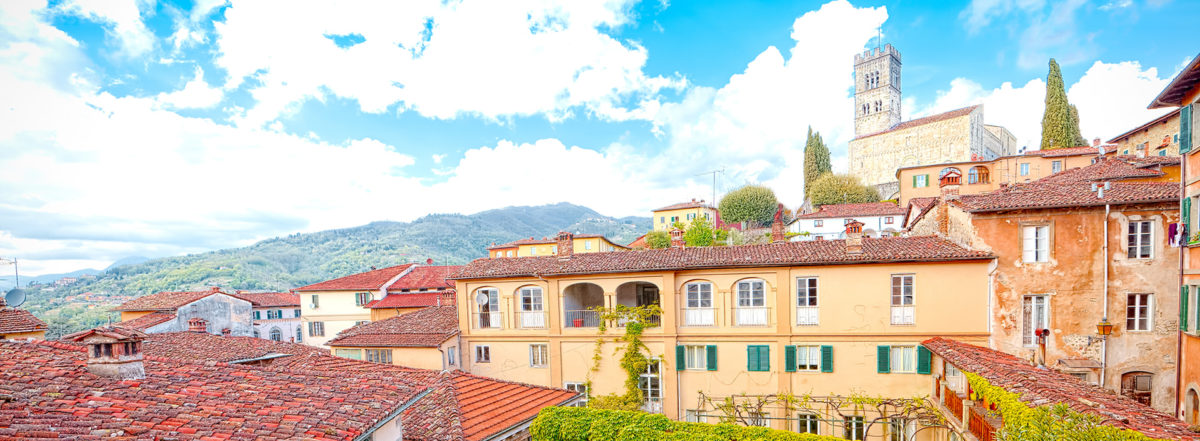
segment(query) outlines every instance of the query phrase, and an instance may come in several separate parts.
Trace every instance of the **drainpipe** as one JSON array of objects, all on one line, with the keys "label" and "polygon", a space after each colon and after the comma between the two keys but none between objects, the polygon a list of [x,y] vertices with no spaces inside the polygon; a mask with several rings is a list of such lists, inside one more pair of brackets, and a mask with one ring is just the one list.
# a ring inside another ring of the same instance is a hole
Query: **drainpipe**
[{"label": "drainpipe", "polygon": [[[1176,377],[1176,386],[1175,415],[1182,417],[1181,411],[1182,385],[1183,387],[1182,374],[1182,367],[1183,331],[1181,328],[1177,334]],[[1181,237],[1178,243],[1179,255],[1179,291],[1184,285],[1185,255],[1187,249],[1186,244],[1188,240],[1190,225],[1184,225],[1182,221],[1188,217],[1181,211],[1180,216],[1180,225],[1178,230]],[[1186,188],[1187,178],[1187,160],[1188,154],[1181,155],[1181,169],[1180,194],[1182,198],[1187,198]],[[1181,310],[1186,306],[1182,304],[1178,306]],[[1181,198],[1181,210],[1183,207]]]},{"label": "drainpipe", "polygon": [[[1103,224],[1103,230],[1104,238],[1102,242],[1102,249],[1104,264],[1102,292],[1103,306],[1102,317],[1103,321],[1107,321],[1107,314],[1109,309],[1108,302],[1109,295],[1108,291],[1109,267],[1109,262],[1110,258],[1108,250],[1109,236],[1109,225],[1110,205],[1106,202]],[[1102,343],[1100,382],[1100,387],[1106,387],[1107,353],[1107,342],[1108,336],[1104,336]]]}]

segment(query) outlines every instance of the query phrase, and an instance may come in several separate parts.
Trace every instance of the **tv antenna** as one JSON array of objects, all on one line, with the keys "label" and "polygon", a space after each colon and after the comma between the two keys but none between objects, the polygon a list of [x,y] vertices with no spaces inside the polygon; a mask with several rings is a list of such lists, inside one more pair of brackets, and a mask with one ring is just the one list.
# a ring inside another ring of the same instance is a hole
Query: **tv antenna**
[{"label": "tv antenna", "polygon": [[717,187],[717,175],[720,174],[723,176],[725,172],[725,167],[718,170],[714,170],[698,174],[697,176],[706,175],[712,175],[712,198],[709,203],[715,208],[717,203],[715,195]]},{"label": "tv antenna", "polygon": [[26,293],[20,287],[19,278],[18,263],[17,259],[13,258],[12,259],[0,257],[0,264],[6,264],[10,263],[14,266],[15,287],[7,292],[4,296],[5,303],[9,307],[17,307],[24,303],[26,299]]}]

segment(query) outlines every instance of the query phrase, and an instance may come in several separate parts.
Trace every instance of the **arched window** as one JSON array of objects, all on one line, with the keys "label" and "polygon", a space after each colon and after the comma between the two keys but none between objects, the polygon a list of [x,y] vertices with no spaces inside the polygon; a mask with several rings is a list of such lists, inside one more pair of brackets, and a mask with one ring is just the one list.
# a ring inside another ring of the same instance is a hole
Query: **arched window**
[{"label": "arched window", "polygon": [[737,326],[767,326],[767,312],[765,302],[765,282],[760,279],[749,279],[736,282],[736,310]]},{"label": "arched window", "polygon": [[711,326],[715,324],[715,315],[712,307],[713,303],[713,291],[712,284],[708,282],[691,282],[685,285],[685,311],[684,324],[690,326]]},{"label": "arched window", "polygon": [[1121,380],[1121,390],[1122,394],[1149,406],[1152,401],[1152,393],[1153,374],[1148,372],[1130,372],[1122,375]]},{"label": "arched window", "polygon": [[990,172],[985,166],[975,166],[968,170],[968,184],[985,184],[990,182]]},{"label": "arched window", "polygon": [[269,334],[270,336],[270,340],[275,341],[281,341],[282,339],[282,334],[281,330],[277,327],[273,327],[270,332]]},{"label": "arched window", "polygon": [[1195,389],[1190,389],[1187,393],[1186,401],[1185,420],[1188,424],[1195,425],[1200,424],[1200,397]]},{"label": "arched window", "polygon": [[475,301],[477,310],[477,323],[479,328],[499,328],[502,320],[500,315],[498,290],[492,288],[482,288],[476,291]]},{"label": "arched window", "polygon": [[295,342],[302,342],[303,340],[303,335],[301,326],[297,326],[295,332]]},{"label": "arched window", "polygon": [[945,176],[951,172],[957,172],[961,177],[961,171],[958,169],[954,167],[947,167],[942,169],[939,173],[939,179]]},{"label": "arched window", "polygon": [[522,327],[527,328],[541,328],[545,327],[545,316],[543,310],[543,295],[541,287],[524,287],[519,290],[519,296],[521,304],[521,317],[520,322]]}]

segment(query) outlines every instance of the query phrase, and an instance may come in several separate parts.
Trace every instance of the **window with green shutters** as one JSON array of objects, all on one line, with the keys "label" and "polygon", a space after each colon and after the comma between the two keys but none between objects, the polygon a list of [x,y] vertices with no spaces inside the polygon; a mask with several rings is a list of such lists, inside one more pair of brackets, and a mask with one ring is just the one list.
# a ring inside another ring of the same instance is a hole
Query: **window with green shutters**
[{"label": "window with green shutters", "polygon": [[769,365],[769,345],[747,345],[747,370],[753,372],[766,372],[770,370]]},{"label": "window with green shutters", "polygon": [[821,348],[821,372],[829,373],[833,372],[833,350],[832,346],[827,345],[823,345]]},{"label": "window with green shutters", "polygon": [[890,373],[890,366],[891,350],[890,346],[885,345],[877,346],[877,373]]},{"label": "window with green shutters", "polygon": [[795,372],[797,363],[796,358],[796,346],[785,346],[785,359],[784,363],[786,372]]},{"label": "window with green shutters", "polygon": [[686,350],[685,346],[681,345],[676,345],[676,370],[684,370],[686,367]]},{"label": "window with green shutters", "polygon": [[931,357],[931,352],[925,346],[917,346],[917,374],[931,374],[931,366],[932,362]]},{"label": "window with green shutters", "polygon": [[1189,325],[1188,321],[1189,291],[1188,286],[1182,286],[1180,293],[1180,331],[1188,331]]},{"label": "window with green shutters", "polygon": [[[1194,234],[1192,225],[1191,224],[1191,212],[1192,198],[1185,196],[1181,203],[1181,222],[1185,227],[1185,234],[1190,236]],[[1184,244],[1190,242],[1190,238],[1185,236],[1182,240]]]},{"label": "window with green shutters", "polygon": [[714,345],[708,345],[706,348],[706,354],[707,370],[711,371],[715,371],[718,369],[717,360],[717,347]]},{"label": "window with green shutters", "polygon": [[1189,152],[1192,145],[1192,132],[1193,128],[1191,123],[1192,121],[1191,114],[1193,110],[1192,105],[1188,105],[1181,108],[1180,119],[1180,152],[1185,153]]}]

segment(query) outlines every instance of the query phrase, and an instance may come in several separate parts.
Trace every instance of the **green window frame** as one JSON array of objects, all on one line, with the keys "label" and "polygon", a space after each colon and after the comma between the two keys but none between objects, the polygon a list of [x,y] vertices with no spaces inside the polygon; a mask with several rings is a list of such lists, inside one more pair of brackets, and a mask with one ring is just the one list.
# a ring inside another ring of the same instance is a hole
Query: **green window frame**
[{"label": "green window frame", "polygon": [[1188,318],[1189,316],[1188,312],[1189,304],[1189,289],[1187,285],[1181,286],[1180,297],[1180,330],[1186,332],[1189,328]]},{"label": "green window frame", "polygon": [[931,368],[932,362],[930,350],[922,345],[917,347],[917,366],[916,370],[918,374],[922,374],[927,375],[931,374]]},{"label": "green window frame", "polygon": [[890,373],[890,369],[891,347],[888,345],[879,345],[877,348],[877,373]]},{"label": "green window frame", "polygon": [[797,367],[796,352],[796,346],[789,345],[785,347],[785,372],[795,372]]},{"label": "green window frame", "polygon": [[770,372],[769,363],[769,345],[747,345],[747,370],[753,372]]}]

